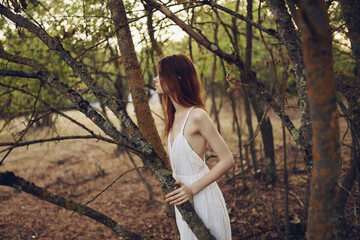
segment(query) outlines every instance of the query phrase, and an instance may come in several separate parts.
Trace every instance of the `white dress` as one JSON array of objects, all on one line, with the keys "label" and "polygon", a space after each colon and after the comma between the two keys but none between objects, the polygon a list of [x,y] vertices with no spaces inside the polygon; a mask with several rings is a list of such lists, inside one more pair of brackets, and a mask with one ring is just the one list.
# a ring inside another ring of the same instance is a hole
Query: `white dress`
[{"label": "white dress", "polygon": [[[230,222],[224,198],[221,191],[216,182],[214,182],[203,189],[190,200],[195,210],[206,226],[216,238],[218,240],[231,240],[231,233]],[[172,166],[174,179],[183,183],[188,186],[195,182],[207,174],[210,171],[204,160],[192,149],[184,135],[184,129],[190,113],[193,108],[190,108],[186,116],[180,132],[173,141],[172,146],[170,141],[171,135],[171,130],[168,137],[168,146],[170,161]],[[181,240],[196,240],[196,237],[183,219],[177,208],[175,208],[176,218],[177,225],[180,233]]]}]

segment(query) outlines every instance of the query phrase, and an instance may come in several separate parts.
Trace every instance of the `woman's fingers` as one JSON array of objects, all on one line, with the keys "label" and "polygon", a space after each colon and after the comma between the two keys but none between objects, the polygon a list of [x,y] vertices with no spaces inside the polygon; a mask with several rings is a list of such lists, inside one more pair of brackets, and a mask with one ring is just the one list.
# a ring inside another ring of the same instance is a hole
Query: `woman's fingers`
[{"label": "woman's fingers", "polygon": [[175,182],[175,184],[180,186],[179,188],[166,195],[166,202],[170,202],[170,204],[179,205],[184,203],[190,200],[192,196],[192,193],[190,189],[185,185],[181,182]]},{"label": "woman's fingers", "polygon": [[185,199],[186,197],[187,199],[186,195],[179,195],[179,196],[170,202],[170,204],[175,204]]},{"label": "woman's fingers", "polygon": [[185,190],[184,192],[182,189],[174,195],[172,196],[170,196],[166,198],[166,202],[168,202],[176,199],[181,197],[185,195],[186,196]]},{"label": "woman's fingers", "polygon": [[182,202],[186,202],[190,200],[190,198],[186,195],[182,195],[184,196],[181,196],[173,201],[170,202],[170,204],[177,205],[181,204]]},{"label": "woman's fingers", "polygon": [[180,192],[181,191],[183,190],[180,188],[177,189],[166,195],[166,198],[170,197]]},{"label": "woman's fingers", "polygon": [[175,206],[178,206],[182,204],[187,202],[188,200],[189,202],[189,199],[185,199],[180,202],[175,204]]},{"label": "woman's fingers", "polygon": [[174,200],[178,198],[179,196],[177,195],[179,194],[175,195],[166,199],[166,202],[169,202]]},{"label": "woman's fingers", "polygon": [[166,199],[166,202],[171,202],[168,204],[173,204],[178,205],[183,203],[191,199],[192,196],[185,191],[182,191],[177,194],[173,196]]},{"label": "woman's fingers", "polygon": [[178,193],[183,190],[182,187],[183,186],[185,185],[181,182],[177,182],[179,181],[175,182],[175,184],[180,186],[181,187],[177,189],[166,195],[166,198],[168,198]]}]

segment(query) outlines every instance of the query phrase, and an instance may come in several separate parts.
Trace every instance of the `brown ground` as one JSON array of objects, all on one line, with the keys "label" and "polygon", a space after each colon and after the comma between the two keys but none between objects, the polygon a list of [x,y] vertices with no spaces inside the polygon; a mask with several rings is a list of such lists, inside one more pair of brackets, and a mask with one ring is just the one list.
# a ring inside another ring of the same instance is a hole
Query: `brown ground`
[{"label": "brown ground", "polygon": [[[80,203],[85,203],[106,187],[123,172],[134,168],[126,153],[116,156],[116,147],[112,144],[90,140],[70,140],[59,143],[49,143],[34,145],[15,149],[0,167],[0,171],[13,171],[19,176],[42,187],[46,186],[48,190]],[[101,224],[84,216],[78,215],[25,193],[16,193],[9,187],[0,186],[0,239],[122,239]],[[230,173],[218,181],[226,199],[232,226],[233,239],[279,239],[274,218],[284,231],[283,168],[283,152],[279,119],[270,111],[275,137],[278,181],[274,187],[265,185],[263,178],[254,180],[248,167],[246,181],[249,190],[243,191],[243,184],[239,176],[241,164],[237,161],[235,172],[235,184]],[[153,188],[155,202],[149,203],[147,190],[135,171],[124,175],[109,189],[93,202],[89,206],[107,215],[131,231],[156,237],[174,239],[172,230],[165,215],[165,207],[157,179],[145,170],[141,171]],[[304,201],[305,184],[307,179],[301,157],[297,157],[296,170],[293,171],[296,148],[288,135],[288,150],[287,148],[290,192],[289,199],[291,219],[304,218],[304,212],[301,205]],[[238,155],[236,136],[232,128],[232,118],[230,109],[224,107],[221,113],[222,123],[222,134],[235,155]],[[86,133],[65,119],[58,118],[56,129],[58,135],[77,135]],[[359,199],[358,190],[355,191],[348,205],[349,216],[355,224],[360,220],[357,215]],[[11,133],[15,133],[25,127],[20,119],[12,123],[10,129],[1,133],[0,142],[12,141]],[[29,132],[26,140],[56,135],[55,131],[46,129]],[[70,115],[98,132],[97,128],[80,113],[69,112]],[[290,108],[289,114],[298,125],[300,114],[295,110]],[[342,147],[344,165],[348,165],[349,148]],[[157,114],[161,112],[159,105],[155,103],[152,108]],[[342,134],[346,130],[346,126],[342,121],[341,126]],[[161,120],[155,116],[157,125],[161,127]],[[210,166],[214,164],[216,159],[208,160]],[[301,233],[291,239],[302,239]],[[258,149],[260,145],[260,136],[256,140]],[[137,165],[142,166],[140,160],[136,159]],[[246,129],[244,122],[241,129]],[[242,123],[245,117],[241,114]],[[296,226],[301,229],[301,223]],[[264,154],[259,152],[259,157]]]}]

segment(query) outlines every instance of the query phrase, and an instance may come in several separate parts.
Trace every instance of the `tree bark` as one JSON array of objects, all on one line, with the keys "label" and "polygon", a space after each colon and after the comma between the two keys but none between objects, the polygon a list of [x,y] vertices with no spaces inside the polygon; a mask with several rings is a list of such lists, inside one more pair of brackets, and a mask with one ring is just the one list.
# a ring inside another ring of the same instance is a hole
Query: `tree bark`
[{"label": "tree bark", "polygon": [[[218,132],[221,134],[221,128],[220,124],[219,113],[220,109],[217,107],[216,98],[215,86],[216,72],[217,61],[217,57],[214,53],[213,58],[213,63],[211,77],[211,83],[210,81],[211,87],[210,85],[211,93],[211,99],[212,103],[211,108],[211,113],[213,113],[215,118],[215,122],[217,127]],[[219,26],[218,22],[216,22],[214,28],[214,36],[215,42],[217,45],[217,40],[218,26]]]},{"label": "tree bark", "polygon": [[347,220],[345,209],[349,194],[354,184],[356,177],[359,184],[360,176],[359,178],[360,158],[360,114],[356,110],[360,108],[357,103],[360,95],[359,88],[355,88],[347,81],[336,76],[336,86],[337,92],[342,94],[348,102],[348,106],[345,105],[340,98],[337,98],[338,103],[347,122],[348,122],[351,132],[352,139],[351,160],[351,166],[342,180],[341,186],[337,195],[337,200],[335,210],[335,217],[336,219],[334,228],[334,232],[336,239],[357,239],[354,236],[351,223]]},{"label": "tree bark", "polygon": [[[252,37],[253,37],[251,24],[247,21],[246,28],[246,39],[245,60],[245,64],[251,68],[252,64]],[[246,90],[241,91],[243,92],[244,105],[246,116],[246,122],[248,129],[249,132],[248,141],[254,137],[254,133],[252,123],[252,117],[249,100],[249,96],[246,91]],[[254,170],[255,177],[256,176],[258,176],[258,162],[256,153],[255,148],[255,141],[251,141],[249,146],[245,147],[250,147],[250,151],[252,159]],[[253,19],[252,8],[253,2],[252,0],[247,0],[247,17],[251,22]],[[264,141],[264,145],[267,144]]]},{"label": "tree bark", "polygon": [[149,107],[147,93],[146,95],[144,81],[136,54],[126,14],[125,7],[122,0],[108,0],[108,4],[111,14],[115,29],[117,29],[116,33],[119,47],[127,81],[129,85],[132,97],[139,128],[145,138],[153,147],[160,157],[165,160],[166,165],[170,169],[167,155],[163,147],[162,142],[156,128],[156,126]]},{"label": "tree bark", "polygon": [[265,118],[261,123],[261,120],[265,112],[264,107],[264,102],[256,92],[252,89],[248,90],[250,100],[259,124],[263,142],[265,155],[265,161],[267,162],[268,168],[266,172],[266,182],[270,183],[274,183],[276,180],[276,171],[274,147],[274,140],[272,126],[271,122],[269,117],[265,117]]},{"label": "tree bark", "polygon": [[233,93],[230,93],[229,97],[231,101],[232,106],[233,114],[234,121],[236,125],[236,130],[238,138],[239,157],[240,164],[241,170],[241,176],[243,185],[243,189],[242,190],[244,191],[248,189],[246,182],[245,170],[243,161],[242,146],[242,138],[241,140],[242,134],[239,122],[236,111],[236,98],[235,98]]},{"label": "tree bark", "polygon": [[348,35],[346,35],[350,38],[352,50],[354,54],[355,58],[355,74],[356,80],[353,85],[354,86],[359,85],[360,83],[360,28],[359,30],[360,22],[360,1],[352,0],[340,0],[342,10],[346,25],[348,29]]},{"label": "tree bark", "polygon": [[122,105],[122,110],[123,108],[125,112],[127,112],[126,109],[128,101],[128,94],[126,94],[127,87],[125,84],[124,77],[121,73],[121,66],[120,61],[121,59],[116,50],[109,44],[107,44],[107,47],[109,50],[115,66],[117,70],[117,73],[114,85],[116,92],[116,98],[120,100],[120,102]]},{"label": "tree bark", "polygon": [[[300,37],[296,31],[291,17],[288,12],[284,1],[270,0],[266,0],[269,6],[275,20],[276,25],[280,36],[281,42],[284,44],[291,62],[293,71],[295,76],[298,95],[299,98],[298,103],[300,108],[301,114],[301,126],[299,130],[301,138],[299,140],[305,148],[305,154],[310,156],[312,149],[311,141],[312,137],[312,134],[309,103],[307,90],[306,87],[306,81],[304,71],[304,63],[301,45]],[[311,157],[304,157],[305,162],[308,167],[311,165]]]},{"label": "tree bark", "polygon": [[[355,58],[355,67],[354,72],[355,76],[354,80],[349,80],[347,84],[351,87],[345,92],[347,92],[345,96],[348,102],[348,113],[346,114],[351,120],[351,124],[350,124],[354,149],[353,150],[356,159],[360,159],[360,109],[359,94],[356,94],[354,90],[357,89],[357,93],[359,91],[360,81],[360,31],[359,27],[360,23],[360,1],[348,1],[340,0],[342,10],[348,31],[347,35],[350,39],[351,43],[352,51]],[[360,164],[358,164],[357,176],[358,184],[360,190]],[[345,80],[339,80],[342,81],[345,83]]]},{"label": "tree bark", "polygon": [[340,170],[340,162],[339,127],[337,117],[335,86],[331,40],[332,41],[330,30],[329,21],[324,1],[305,0],[300,2],[300,12],[302,17],[301,26],[301,30],[303,38],[303,48],[305,67],[307,74],[307,83],[309,96],[313,134],[313,163],[310,201],[307,225],[307,239],[333,239],[333,234],[332,232],[335,219],[333,214],[336,200],[337,186],[337,182]]},{"label": "tree bark", "polygon": [[152,20],[153,15],[152,8],[145,4],[143,4],[144,7],[147,14],[147,26],[151,44],[153,50],[155,51],[159,58],[159,60],[163,58],[164,56],[162,49],[156,40],[154,36],[154,32],[155,32],[153,25],[153,18]]},{"label": "tree bark", "polygon": [[[168,169],[171,169],[167,154],[164,149],[153,118],[151,114],[148,98],[145,89],[145,85],[140,66],[136,54],[124,5],[122,0],[108,0],[108,6],[110,10],[114,26],[117,30],[116,32],[118,44],[123,62],[125,73],[130,90],[136,115],[138,125],[141,132],[145,138],[152,146],[158,154],[160,158],[164,160],[164,162]],[[175,217],[174,207],[167,205],[167,211],[170,222],[176,234],[178,234]],[[154,38],[150,41],[157,46],[155,39]],[[158,53],[161,57],[162,53],[157,47]],[[150,23],[151,27],[152,23]],[[148,26],[149,28],[149,21]]]},{"label": "tree bark", "polygon": [[356,238],[353,233],[351,226],[347,219],[345,211],[345,207],[349,196],[349,192],[350,192],[355,181],[357,173],[357,167],[360,162],[353,159],[352,163],[350,167],[347,171],[341,183],[341,187],[338,192],[336,198],[335,215],[334,234],[336,239],[340,240],[344,239],[351,240],[355,240]]}]

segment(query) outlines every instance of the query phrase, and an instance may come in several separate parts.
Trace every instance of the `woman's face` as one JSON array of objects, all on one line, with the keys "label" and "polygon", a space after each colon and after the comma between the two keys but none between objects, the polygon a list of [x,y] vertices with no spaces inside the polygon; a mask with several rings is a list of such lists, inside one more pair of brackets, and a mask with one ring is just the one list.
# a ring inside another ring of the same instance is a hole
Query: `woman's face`
[{"label": "woman's face", "polygon": [[164,94],[164,92],[161,86],[161,85],[160,81],[159,76],[157,76],[154,78],[155,84],[156,93],[160,95]]}]

